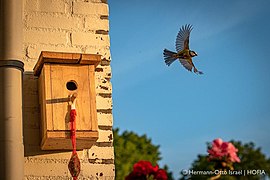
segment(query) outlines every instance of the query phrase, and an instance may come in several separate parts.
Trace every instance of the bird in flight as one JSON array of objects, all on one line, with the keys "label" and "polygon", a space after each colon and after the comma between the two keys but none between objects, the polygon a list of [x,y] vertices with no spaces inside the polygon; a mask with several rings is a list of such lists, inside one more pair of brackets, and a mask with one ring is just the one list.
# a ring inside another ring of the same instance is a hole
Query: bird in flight
[{"label": "bird in flight", "polygon": [[175,60],[179,59],[180,62],[187,70],[192,71],[197,74],[203,74],[203,72],[198,70],[195,66],[192,61],[192,57],[198,56],[196,52],[189,49],[189,40],[190,34],[193,28],[192,25],[188,24],[186,25],[181,27],[177,35],[176,42],[176,51],[178,52],[174,52],[166,49],[165,48],[163,54],[166,65],[170,66]]}]

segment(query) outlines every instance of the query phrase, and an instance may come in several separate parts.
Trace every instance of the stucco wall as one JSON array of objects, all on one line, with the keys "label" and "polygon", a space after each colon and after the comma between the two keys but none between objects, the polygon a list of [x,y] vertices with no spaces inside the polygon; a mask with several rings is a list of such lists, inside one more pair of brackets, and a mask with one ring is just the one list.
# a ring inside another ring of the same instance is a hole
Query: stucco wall
[{"label": "stucco wall", "polygon": [[40,151],[40,135],[39,124],[40,118],[38,100],[37,77],[33,77],[33,68],[38,58],[41,51],[71,52],[98,54],[102,54],[102,61],[96,70],[97,115],[99,128],[99,139],[90,149],[86,149],[78,152],[81,163],[81,171],[79,179],[114,179],[114,158],[112,128],[112,91],[111,82],[110,51],[108,10],[108,6],[107,1],[103,0],[24,0],[23,19],[23,61],[25,64],[25,71],[23,79],[23,113],[24,121],[23,125],[24,135],[25,161],[25,179],[71,179],[67,166],[71,155],[71,151],[66,152],[60,151]]}]

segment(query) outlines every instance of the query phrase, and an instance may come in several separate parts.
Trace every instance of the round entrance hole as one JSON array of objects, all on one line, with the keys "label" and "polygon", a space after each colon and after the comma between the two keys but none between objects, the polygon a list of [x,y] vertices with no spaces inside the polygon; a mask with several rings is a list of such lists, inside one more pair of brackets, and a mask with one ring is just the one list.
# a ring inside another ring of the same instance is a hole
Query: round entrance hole
[{"label": "round entrance hole", "polygon": [[77,90],[77,83],[75,81],[71,80],[72,81],[68,81],[66,84],[66,88],[71,91]]}]

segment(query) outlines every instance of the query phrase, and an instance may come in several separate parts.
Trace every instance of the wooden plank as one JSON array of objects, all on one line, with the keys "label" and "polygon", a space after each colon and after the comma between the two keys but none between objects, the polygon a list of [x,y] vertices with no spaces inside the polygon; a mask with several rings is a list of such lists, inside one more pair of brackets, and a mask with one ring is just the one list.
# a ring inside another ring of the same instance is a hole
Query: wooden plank
[{"label": "wooden plank", "polygon": [[90,110],[91,118],[90,116],[91,126],[91,130],[95,131],[96,130],[98,129],[97,115],[96,104],[96,94],[95,77],[95,68],[96,67],[92,66],[87,67],[89,68],[89,76],[88,76],[90,83],[90,87],[89,91],[90,90],[89,94],[90,100]]},{"label": "wooden plank", "polygon": [[81,58],[81,54],[79,53],[72,53],[60,52],[56,52],[42,51],[41,54],[42,58],[46,61],[44,62],[55,62],[53,61],[54,59],[57,63],[58,59],[60,62],[67,63],[78,63]]},{"label": "wooden plank", "polygon": [[46,115],[46,119],[44,119],[44,121],[46,124],[46,130],[53,130],[53,108],[52,104],[48,104],[47,101],[48,99],[52,99],[52,92],[51,75],[51,66],[49,65],[45,65],[43,69],[44,71],[44,75],[43,73],[44,79],[44,90],[45,90],[44,94],[43,99],[45,106]]},{"label": "wooden plank", "polygon": [[[42,150],[72,150],[72,146],[70,136],[70,132],[68,131],[48,131],[47,137],[45,141],[42,142],[41,147]],[[77,144],[76,142],[77,150],[85,149],[89,149],[96,141],[98,137],[98,132],[96,131],[77,131],[76,134],[77,139],[76,137]]]},{"label": "wooden plank", "polygon": [[[90,96],[89,98],[90,85],[88,77],[88,66],[83,66],[57,65],[53,64],[55,65],[51,65],[51,71],[52,93],[52,103],[53,109],[52,107],[53,115],[53,124],[54,130],[65,130],[69,129],[69,107],[68,102],[61,101],[59,100],[67,98],[74,93],[78,94],[76,101],[77,117],[77,121],[76,128],[79,130],[91,130],[90,111],[89,109],[90,105]],[[66,88],[66,83],[70,81],[76,82],[78,90],[71,91]]]},{"label": "wooden plank", "polygon": [[40,132],[42,139],[46,139],[46,133],[47,127],[46,118],[47,120],[46,113],[46,106],[45,101],[43,97],[45,96],[45,89],[44,72],[44,68],[41,72],[41,74],[39,78],[38,79],[38,86],[39,96],[40,112],[41,119],[40,120],[40,131],[42,132]]},{"label": "wooden plank", "polygon": [[42,51],[36,64],[33,70],[34,70],[34,74],[35,76],[39,76],[39,75],[44,64],[44,63],[61,64],[79,64],[86,65],[84,64],[93,65],[96,67],[100,62],[101,60],[101,55],[95,54],[86,54],[76,53],[56,52]]},{"label": "wooden plank", "polygon": [[81,58],[81,54],[77,53],[65,53],[49,52],[42,52],[42,58],[44,63],[61,64],[78,64]]},{"label": "wooden plank", "polygon": [[[76,133],[76,138],[79,139],[97,139],[98,137],[98,131],[83,131],[77,130]],[[48,131],[47,134],[47,138],[66,138],[70,140],[70,131],[68,130],[64,130],[66,131]]]},{"label": "wooden plank", "polygon": [[100,63],[101,59],[101,55],[95,54],[82,54],[80,62],[80,64],[83,64],[94,65],[95,67]]},{"label": "wooden plank", "polygon": [[51,76],[51,80],[50,78],[51,84],[51,88],[52,94],[51,99],[47,100],[51,100],[53,119],[52,121],[53,125],[53,130],[64,130],[69,128],[69,114],[68,116],[69,109],[68,102],[62,102],[57,100],[64,98],[68,98],[68,94],[65,92],[66,86],[65,88],[66,85],[63,78],[64,78],[64,70],[63,66],[51,64],[51,71],[50,69]]},{"label": "wooden plank", "polygon": [[64,53],[52,52],[42,51],[39,57],[38,61],[35,66],[34,69],[34,75],[37,76],[39,75],[42,68],[45,62],[46,63],[50,63],[67,64],[75,64],[79,63],[79,62],[81,58],[81,54],[77,53]]},{"label": "wooden plank", "polygon": [[90,96],[89,98],[90,85],[88,77],[88,65],[84,65],[83,67],[82,65],[76,68],[77,76],[78,90],[77,92],[78,96],[76,102],[77,100],[77,107],[76,109],[78,114],[76,122],[76,126],[77,130],[91,130],[91,123],[90,119],[91,113],[89,110],[90,104]]}]

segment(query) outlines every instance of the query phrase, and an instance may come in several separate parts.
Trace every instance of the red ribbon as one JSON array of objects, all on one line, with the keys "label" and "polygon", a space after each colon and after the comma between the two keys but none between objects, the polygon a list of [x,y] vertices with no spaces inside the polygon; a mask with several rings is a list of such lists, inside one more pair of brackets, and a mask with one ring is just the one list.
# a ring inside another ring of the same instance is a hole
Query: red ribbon
[{"label": "red ribbon", "polygon": [[70,133],[72,144],[73,149],[71,158],[70,159],[68,166],[70,172],[73,178],[73,180],[77,180],[77,178],[80,172],[80,161],[77,154],[76,149],[76,118],[77,112],[76,114],[76,109],[71,109],[70,114]]},{"label": "red ribbon", "polygon": [[77,112],[76,114],[76,109],[71,109],[70,114],[70,124],[71,122],[70,126],[71,136],[73,151],[72,153],[75,154],[76,152],[76,118]]}]

